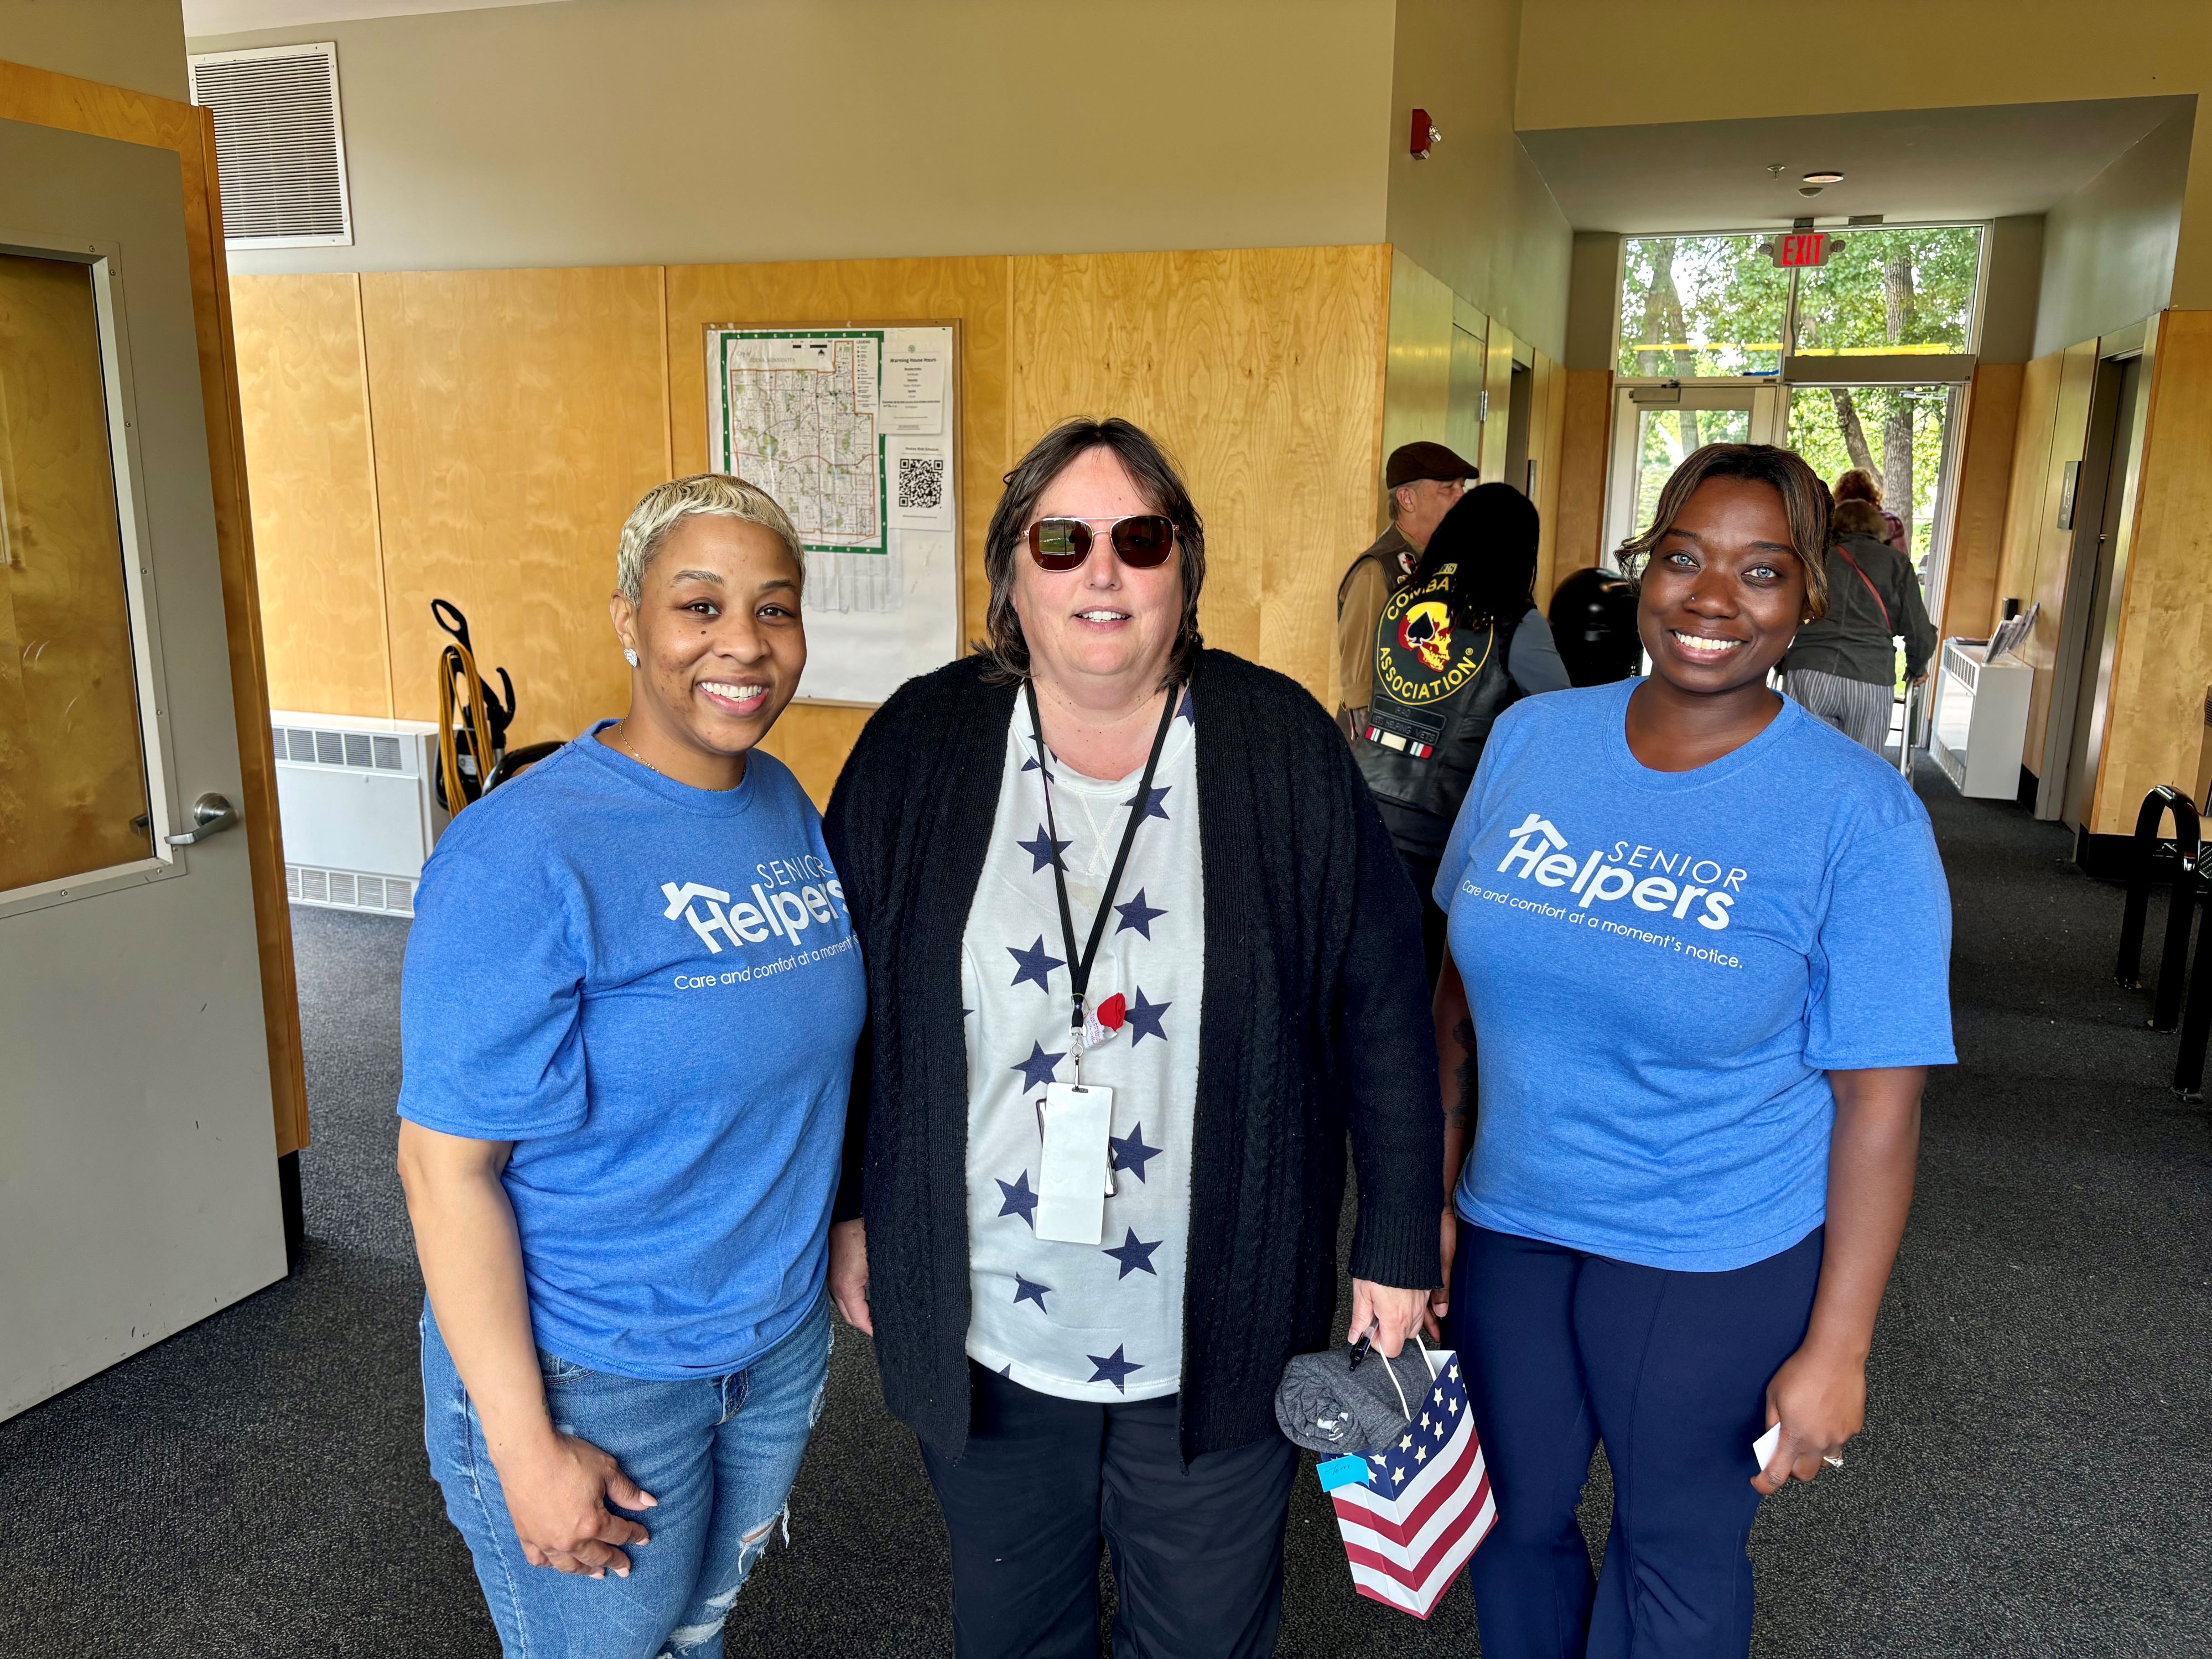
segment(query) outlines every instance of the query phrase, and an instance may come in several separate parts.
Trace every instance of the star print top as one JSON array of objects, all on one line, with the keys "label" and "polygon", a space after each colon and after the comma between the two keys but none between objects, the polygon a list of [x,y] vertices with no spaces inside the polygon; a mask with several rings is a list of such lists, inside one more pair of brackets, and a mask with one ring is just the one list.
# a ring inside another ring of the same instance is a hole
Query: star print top
[{"label": "star print top", "polygon": [[1173,1395],[1181,1385],[1182,1323],[1205,948],[1192,702],[1188,689],[1167,737],[1090,980],[1088,1003],[1096,1011],[1119,994],[1127,1011],[1121,1031],[1084,1054],[1082,1081],[1113,1090],[1110,1150],[1114,1183],[1098,1246],[1040,1240],[1034,1224],[1042,1150],[1037,1106],[1049,1082],[1076,1079],[1068,1050],[1071,983],[1050,860],[1056,848],[1064,865],[1079,948],[1088,938],[1141,774],[1102,782],[1053,763],[1054,842],[1025,701],[1017,697],[1005,744],[1005,774],[984,868],[967,919],[962,966],[969,1098],[967,1170],[973,1309],[965,1351],[974,1359],[1042,1394],[1111,1402]]}]

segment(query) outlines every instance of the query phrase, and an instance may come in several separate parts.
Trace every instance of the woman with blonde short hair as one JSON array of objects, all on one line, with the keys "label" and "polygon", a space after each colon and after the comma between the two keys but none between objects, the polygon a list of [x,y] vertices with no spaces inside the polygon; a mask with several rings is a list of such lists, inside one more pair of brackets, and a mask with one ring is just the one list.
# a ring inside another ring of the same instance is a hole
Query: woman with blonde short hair
[{"label": "woman with blonde short hair", "polygon": [[805,663],[800,544],[787,517],[768,495],[735,478],[708,473],[651,489],[623,527],[611,616],[631,678],[629,713],[591,729],[455,817],[426,868],[404,965],[399,1164],[428,1295],[422,1327],[426,1449],[508,1656],[594,1659],[718,1655],[731,1603],[776,1528],[823,1394],[830,1343],[825,1246],[864,989],[856,943],[815,811],[787,769],[757,747],[792,697]]}]

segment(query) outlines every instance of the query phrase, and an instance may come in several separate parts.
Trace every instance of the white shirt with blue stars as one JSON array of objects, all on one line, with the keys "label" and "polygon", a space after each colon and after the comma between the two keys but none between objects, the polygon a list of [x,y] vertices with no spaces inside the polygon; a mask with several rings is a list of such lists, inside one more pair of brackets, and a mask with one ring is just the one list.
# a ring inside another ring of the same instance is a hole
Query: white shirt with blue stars
[{"label": "white shirt with blue stars", "polygon": [[[1182,690],[1092,971],[1087,1000],[1094,1010],[1120,994],[1127,1012],[1119,1035],[1084,1054],[1082,1081],[1114,1091],[1110,1152],[1115,1182],[1098,1246],[1043,1241],[1033,1231],[1041,1147],[1036,1105],[1048,1082],[1075,1080],[1069,1050],[1070,979],[1050,861],[1054,846],[1025,698],[1016,697],[991,845],[963,934],[962,975],[969,1097],[967,1176],[973,1307],[965,1351],[975,1361],[1041,1394],[1110,1403],[1157,1398],[1178,1391],[1205,940],[1193,701]],[[1053,763],[1052,800],[1079,948],[1088,938],[1140,775],[1107,783]]]}]

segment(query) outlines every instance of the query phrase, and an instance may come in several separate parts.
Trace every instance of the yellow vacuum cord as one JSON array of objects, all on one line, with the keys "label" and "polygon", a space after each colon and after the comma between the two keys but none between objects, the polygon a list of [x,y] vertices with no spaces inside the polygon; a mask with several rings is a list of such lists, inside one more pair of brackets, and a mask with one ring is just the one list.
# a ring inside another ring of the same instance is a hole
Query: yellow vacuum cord
[{"label": "yellow vacuum cord", "polygon": [[[448,812],[456,815],[481,793],[493,763],[493,738],[481,679],[471,653],[458,641],[447,644],[441,653],[439,690],[440,714],[439,762]],[[475,788],[467,787],[461,770],[456,726],[457,700],[464,696],[475,776]],[[465,690],[457,693],[455,684],[457,676]]]}]

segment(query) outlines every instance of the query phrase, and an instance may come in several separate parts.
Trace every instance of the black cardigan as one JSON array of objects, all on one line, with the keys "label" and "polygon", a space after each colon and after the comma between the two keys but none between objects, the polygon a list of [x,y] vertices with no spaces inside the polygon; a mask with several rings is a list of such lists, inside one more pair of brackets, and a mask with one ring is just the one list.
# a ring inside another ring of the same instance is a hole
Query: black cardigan
[{"label": "black cardigan", "polygon": [[[1353,1275],[1389,1285],[1429,1286],[1440,1278],[1441,1113],[1416,897],[1343,738],[1310,695],[1287,678],[1219,651],[1204,652],[1194,676],[1206,953],[1193,1152],[1180,1420],[1186,1459],[1277,1433],[1271,1401],[1286,1359],[1330,1341],[1348,1129],[1361,1200],[1351,1261]],[[971,1401],[964,1342],[971,1316],[965,1176],[969,1090],[960,990],[962,942],[994,819],[1015,688],[986,684],[983,661],[972,656],[907,684],[868,721],[836,787],[824,827],[866,960],[871,1012],[856,1067],[836,1218],[866,1216],[875,1339],[887,1406],[933,1449],[956,1458],[964,1448]]]}]

